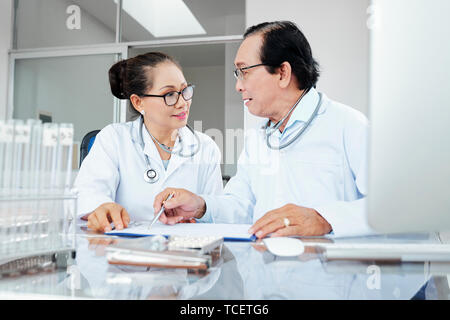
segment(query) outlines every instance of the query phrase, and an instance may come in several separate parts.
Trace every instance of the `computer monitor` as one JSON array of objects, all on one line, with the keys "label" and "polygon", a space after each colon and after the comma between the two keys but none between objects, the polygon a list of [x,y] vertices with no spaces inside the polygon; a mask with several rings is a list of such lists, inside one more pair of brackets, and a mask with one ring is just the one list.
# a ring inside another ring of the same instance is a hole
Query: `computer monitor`
[{"label": "computer monitor", "polygon": [[375,15],[370,17],[370,78],[369,117],[371,125],[369,152],[368,219],[373,230],[383,233],[450,231],[450,19],[444,15],[450,12],[450,1],[446,0],[425,1],[419,0],[377,0],[368,12]]}]

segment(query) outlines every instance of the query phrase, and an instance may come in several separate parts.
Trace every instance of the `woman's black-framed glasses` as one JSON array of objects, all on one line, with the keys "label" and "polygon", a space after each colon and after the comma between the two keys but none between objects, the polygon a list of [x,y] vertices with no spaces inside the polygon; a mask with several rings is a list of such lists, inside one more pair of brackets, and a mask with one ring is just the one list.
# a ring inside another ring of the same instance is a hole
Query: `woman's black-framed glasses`
[{"label": "woman's black-framed glasses", "polygon": [[190,84],[182,90],[177,92],[178,91],[172,91],[167,93],[163,95],[143,94],[140,96],[145,97],[159,97],[164,98],[165,102],[167,106],[172,106],[176,105],[179,99],[180,95],[182,95],[184,100],[187,101],[191,100],[193,96],[195,85]]},{"label": "woman's black-framed glasses", "polygon": [[260,63],[262,64],[258,64],[246,67],[240,68],[236,68],[233,72],[234,75],[236,79],[243,80],[244,80],[244,71],[252,68],[260,66],[266,65],[268,64]]}]

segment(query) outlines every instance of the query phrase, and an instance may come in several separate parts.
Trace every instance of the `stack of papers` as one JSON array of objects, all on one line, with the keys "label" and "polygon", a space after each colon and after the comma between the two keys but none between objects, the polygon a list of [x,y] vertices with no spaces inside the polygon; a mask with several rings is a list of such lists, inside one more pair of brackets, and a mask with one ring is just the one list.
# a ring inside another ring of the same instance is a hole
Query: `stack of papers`
[{"label": "stack of papers", "polygon": [[206,236],[212,236],[223,237],[225,241],[251,241],[255,240],[255,236],[248,233],[248,229],[252,226],[249,224],[223,224],[201,223],[181,223],[173,225],[166,225],[159,222],[155,223],[149,231],[150,222],[136,222],[126,229],[120,230],[114,230],[104,234],[109,235],[123,236],[130,237],[139,237],[156,235],[173,236],[191,236],[195,237]]}]

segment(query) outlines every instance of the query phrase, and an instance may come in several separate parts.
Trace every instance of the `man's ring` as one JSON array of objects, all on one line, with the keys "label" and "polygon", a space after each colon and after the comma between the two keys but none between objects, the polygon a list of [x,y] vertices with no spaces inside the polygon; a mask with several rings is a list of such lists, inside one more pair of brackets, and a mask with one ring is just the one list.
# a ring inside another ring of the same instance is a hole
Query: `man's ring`
[{"label": "man's ring", "polygon": [[288,218],[285,218],[283,219],[285,227],[288,227],[290,224],[290,222]]}]

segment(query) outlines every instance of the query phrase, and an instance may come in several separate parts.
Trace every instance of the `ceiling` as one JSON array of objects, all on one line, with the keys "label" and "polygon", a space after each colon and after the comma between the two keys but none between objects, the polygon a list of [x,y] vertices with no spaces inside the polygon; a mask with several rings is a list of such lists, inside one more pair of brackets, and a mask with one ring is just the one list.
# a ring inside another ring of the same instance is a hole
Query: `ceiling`
[{"label": "ceiling", "polygon": [[225,44],[202,44],[204,45],[180,46],[173,46],[161,48],[156,47],[148,48],[131,49],[129,53],[129,57],[133,57],[150,51],[161,51],[173,57],[184,67],[196,67],[213,66],[224,65],[225,61]]},{"label": "ceiling", "polygon": [[[202,36],[237,35],[243,34],[245,27],[245,0],[184,0],[184,2],[189,8],[208,34]],[[74,3],[80,6],[84,14],[88,14],[104,25],[113,32],[115,32],[116,24],[116,4],[114,0],[73,0],[69,3]],[[144,41],[162,39],[170,39],[170,37],[162,38],[156,38],[140,25],[130,16],[125,12],[122,13],[122,41]],[[122,0],[125,1],[134,1],[132,0]]]}]

